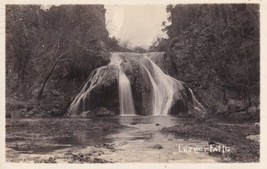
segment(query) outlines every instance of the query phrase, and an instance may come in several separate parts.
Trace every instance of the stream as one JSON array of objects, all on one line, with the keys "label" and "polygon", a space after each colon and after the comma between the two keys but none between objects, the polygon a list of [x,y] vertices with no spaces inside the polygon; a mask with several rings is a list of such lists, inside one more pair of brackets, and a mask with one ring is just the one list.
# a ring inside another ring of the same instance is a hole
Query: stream
[{"label": "stream", "polygon": [[[72,135],[47,137],[47,134],[42,134],[45,136],[38,136],[39,140],[40,146],[27,147],[23,146],[7,146],[7,161],[14,159],[10,162],[35,162],[41,159],[46,159],[52,156],[53,157],[57,158],[57,162],[68,162],[66,155],[71,152],[73,154],[88,154],[95,157],[103,159],[109,162],[129,163],[130,162],[158,162],[162,163],[199,162],[219,162],[221,158],[214,156],[210,156],[208,152],[194,151],[194,148],[209,148],[208,141],[196,139],[190,139],[179,137],[169,133],[164,133],[159,130],[165,127],[170,127],[190,119],[186,118],[180,118],[168,116],[115,116],[117,117],[106,118],[104,117],[92,119],[74,118],[77,122],[88,120],[88,123],[99,120],[104,121],[114,121],[115,123],[119,123],[125,126],[119,129],[111,130],[102,130],[88,133],[86,127],[84,130]],[[11,138],[12,131],[8,131],[6,141],[8,145],[24,145],[34,139],[35,135],[30,139],[19,135],[13,134]],[[24,121],[30,122],[38,119],[24,119]],[[30,131],[24,131],[25,134],[32,132]],[[69,118],[62,118],[63,121]],[[18,129],[13,128],[15,132]]]}]

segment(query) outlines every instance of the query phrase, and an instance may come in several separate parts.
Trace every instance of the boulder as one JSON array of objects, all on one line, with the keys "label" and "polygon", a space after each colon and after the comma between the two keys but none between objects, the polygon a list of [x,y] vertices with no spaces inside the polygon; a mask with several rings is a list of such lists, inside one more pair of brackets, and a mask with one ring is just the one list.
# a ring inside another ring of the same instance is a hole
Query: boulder
[{"label": "boulder", "polygon": [[61,116],[64,115],[65,112],[64,112],[57,108],[54,108],[48,112],[49,115],[53,117]]},{"label": "boulder", "polygon": [[162,145],[158,144],[155,145],[151,147],[154,149],[163,149]]},{"label": "boulder", "polygon": [[78,94],[69,108],[68,113],[68,115],[75,116],[87,111],[90,111],[89,116],[93,115],[94,117],[95,113],[95,112],[91,110],[94,110],[100,107],[103,107],[113,112],[115,112],[115,114],[119,114],[119,108],[118,81],[117,83],[118,75],[118,67],[117,67],[113,65],[109,65],[109,66],[102,67],[93,72],[93,73],[86,84],[83,88],[81,92]]},{"label": "boulder", "polygon": [[103,71],[101,76],[97,83],[92,89],[90,93],[90,97],[88,94],[88,100],[87,104],[89,109],[94,109],[99,107],[103,107],[108,109],[116,113],[117,114],[119,114],[119,99],[118,82],[118,78],[119,72],[117,67],[110,65],[112,66],[108,66],[102,70],[100,71]]},{"label": "boulder", "polygon": [[234,111],[238,111],[246,109],[247,105],[246,107],[246,102],[245,100],[229,99],[226,105],[225,106],[225,111],[234,112]]},{"label": "boulder", "polygon": [[95,116],[114,116],[115,114],[115,112],[114,112],[102,107],[95,109],[94,112]]}]

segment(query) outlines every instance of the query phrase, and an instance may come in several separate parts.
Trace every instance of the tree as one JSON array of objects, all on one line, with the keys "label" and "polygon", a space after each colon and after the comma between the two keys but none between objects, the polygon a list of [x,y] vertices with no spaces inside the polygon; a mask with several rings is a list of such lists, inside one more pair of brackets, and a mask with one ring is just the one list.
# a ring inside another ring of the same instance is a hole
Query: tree
[{"label": "tree", "polygon": [[240,99],[246,99],[248,108],[251,104],[251,94],[259,96],[259,19],[259,6],[252,4],[237,4],[205,5],[182,5],[168,6],[166,10],[169,14],[170,25],[166,25],[164,29],[170,38],[169,48],[168,52],[176,66],[179,79],[183,80],[187,82],[196,89],[199,88],[205,89],[211,85],[215,85],[223,90],[230,89],[240,91]]},{"label": "tree", "polygon": [[159,37],[156,38],[156,39],[149,48],[150,52],[151,51],[159,52],[164,51],[168,48],[169,44],[169,40],[165,38]]},{"label": "tree", "polygon": [[[100,56],[99,48],[104,52],[105,50],[100,45],[108,40],[108,33],[105,26],[105,11],[103,6],[99,5],[67,5],[53,6],[47,10],[42,10],[39,5],[7,5],[6,11],[7,15],[6,21],[7,23],[6,45],[7,51],[6,60],[7,70],[6,72],[8,93],[21,90],[19,93],[25,97],[26,92],[31,97],[32,91],[38,90],[37,98],[40,98],[45,88],[50,85],[49,80],[55,78],[59,79],[64,77],[69,79],[74,82],[80,83],[87,78],[91,71],[97,67],[101,66],[107,62],[107,55]],[[95,57],[99,57],[95,63]]]},{"label": "tree", "polygon": [[[39,46],[38,42],[42,39],[37,35],[41,32],[37,30],[39,26],[38,19],[35,13],[37,6],[27,6],[29,7],[21,6],[7,6],[7,29],[6,27],[7,33],[7,57],[7,71],[12,69],[16,72],[17,76],[15,77],[16,81],[14,88],[17,88],[20,84],[24,82],[26,71],[30,60],[33,56],[37,47]],[[9,76],[9,74],[6,75]]]},{"label": "tree", "polygon": [[121,48],[119,44],[120,43],[118,39],[117,39],[113,36],[114,37],[109,37],[107,43],[107,47],[109,50],[110,51],[120,51],[120,47]]}]

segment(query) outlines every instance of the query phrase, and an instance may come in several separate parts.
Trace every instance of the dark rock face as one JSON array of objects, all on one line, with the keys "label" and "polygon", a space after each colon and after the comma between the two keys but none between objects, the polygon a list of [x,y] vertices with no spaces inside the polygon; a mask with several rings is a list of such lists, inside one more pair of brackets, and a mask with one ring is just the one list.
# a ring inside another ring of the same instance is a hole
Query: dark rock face
[{"label": "dark rock face", "polygon": [[101,78],[101,82],[99,83],[91,90],[90,95],[88,102],[89,103],[88,105],[90,109],[95,109],[99,107],[104,107],[115,112],[117,114],[119,114],[119,108],[118,110],[119,105],[119,101],[118,80],[117,82],[118,76],[118,68],[114,66],[108,66],[108,67],[104,69],[103,75]]},{"label": "dark rock face", "polygon": [[[88,81],[85,85],[82,90],[76,97],[69,108],[67,116],[77,116],[81,115],[81,113],[88,111],[86,115],[87,116],[91,116],[101,114],[98,110],[102,110],[98,108],[105,108],[115,113],[115,114],[119,114],[119,101],[118,80],[117,82],[118,76],[118,71],[119,73],[118,67],[117,67],[113,65],[108,65],[95,70],[90,76],[90,77]],[[110,114],[112,113],[108,113],[106,114]]]},{"label": "dark rock face", "polygon": [[142,115],[148,115],[151,113],[152,107],[150,103],[149,105],[152,95],[152,85],[147,74],[144,69],[137,61],[133,60],[129,60],[129,61],[124,63],[123,66],[125,70],[125,73],[129,79],[131,84],[133,95],[134,104],[135,104],[136,113]]},{"label": "dark rock face", "polygon": [[172,107],[170,111],[171,116],[172,115],[175,115],[184,114],[188,112],[188,108],[186,103],[182,100],[176,100],[176,101]]}]

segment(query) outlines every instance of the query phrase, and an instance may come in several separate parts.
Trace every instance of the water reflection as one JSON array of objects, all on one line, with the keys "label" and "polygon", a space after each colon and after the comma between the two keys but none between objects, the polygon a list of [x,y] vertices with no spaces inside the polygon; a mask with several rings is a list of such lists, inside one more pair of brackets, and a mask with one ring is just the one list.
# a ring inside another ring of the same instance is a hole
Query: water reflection
[{"label": "water reflection", "polygon": [[176,118],[178,117],[166,116],[118,116],[120,117],[115,117],[112,119],[118,119],[118,120],[122,125],[133,124],[158,124],[164,127],[171,126],[175,125],[182,121],[186,120],[187,119]]},{"label": "water reflection", "polygon": [[108,131],[104,130],[100,130],[96,132],[86,132],[86,128],[84,132],[76,133],[75,135],[68,137],[58,137],[53,139],[56,143],[61,144],[73,146],[79,146],[77,145],[86,146],[92,146],[107,143],[111,143],[115,141],[143,140],[158,139],[163,137],[167,137],[170,135],[159,132],[155,132],[163,127],[167,127],[172,126],[179,123],[181,119],[169,116],[117,116],[115,117],[98,117],[91,119],[94,121],[110,121],[121,124],[125,126],[119,129]]},{"label": "water reflection", "polygon": [[73,146],[92,146],[105,143],[112,142],[112,139],[107,138],[106,136],[113,133],[118,132],[116,131],[98,131],[96,132],[84,132],[78,133],[72,136],[66,137],[58,137],[53,139],[56,143],[61,144]]}]

